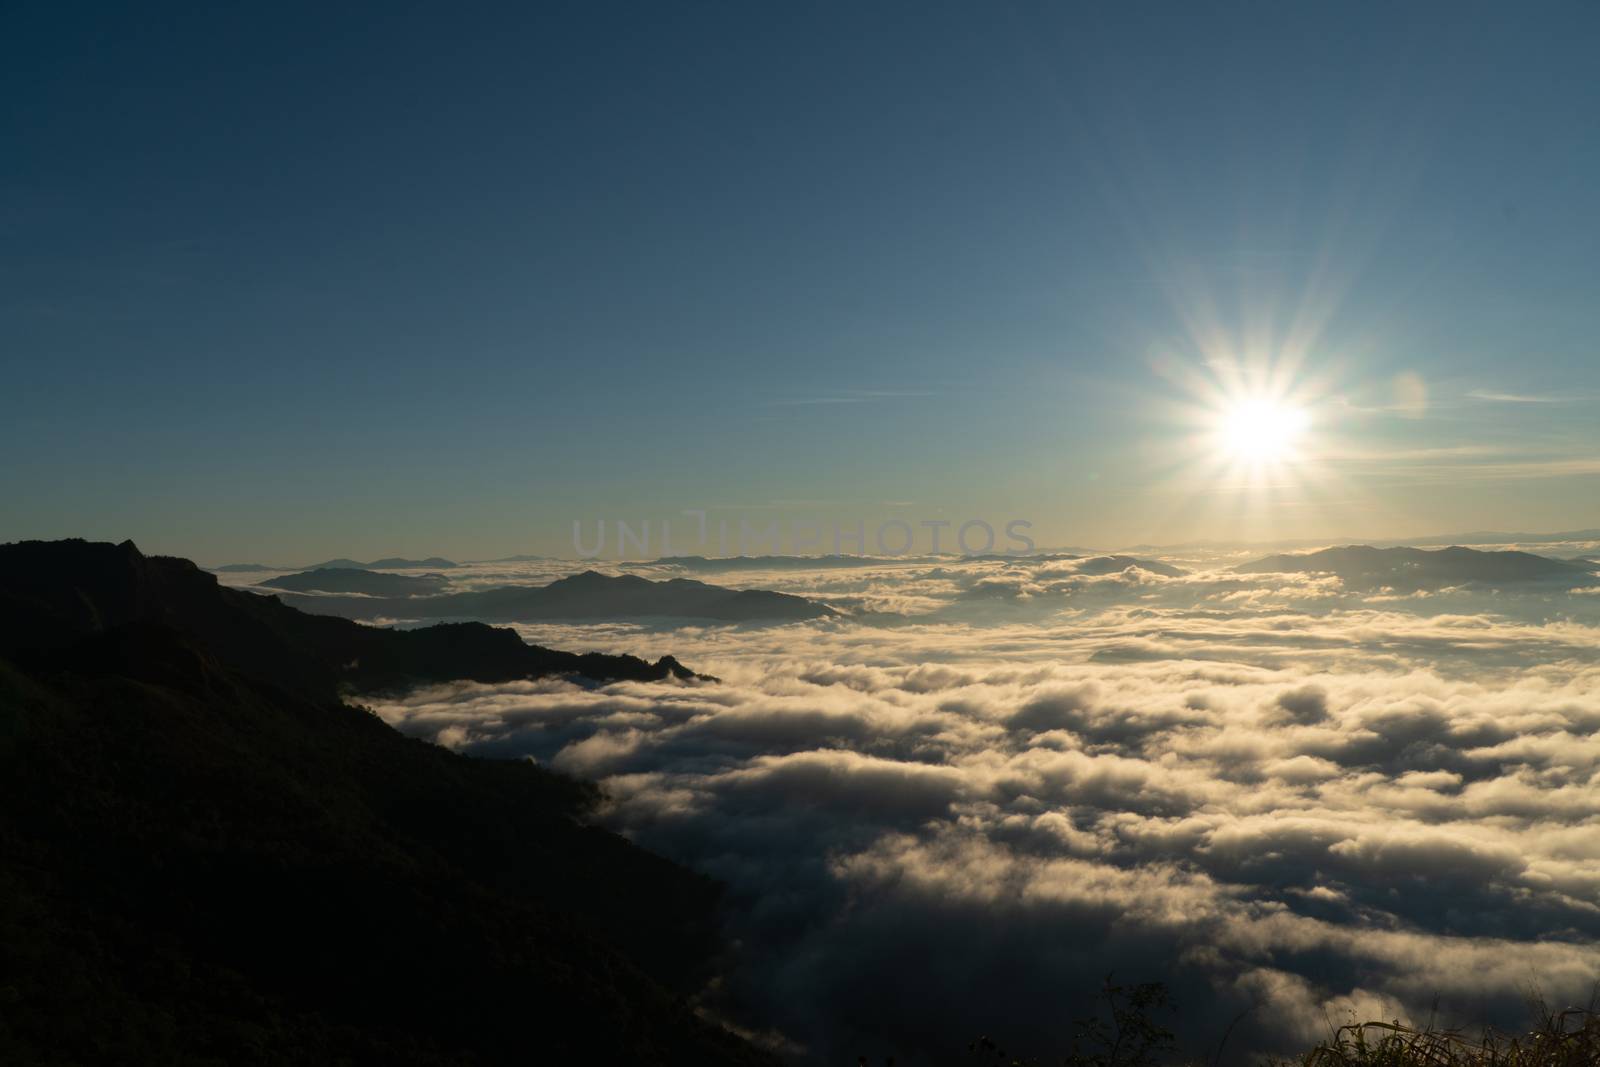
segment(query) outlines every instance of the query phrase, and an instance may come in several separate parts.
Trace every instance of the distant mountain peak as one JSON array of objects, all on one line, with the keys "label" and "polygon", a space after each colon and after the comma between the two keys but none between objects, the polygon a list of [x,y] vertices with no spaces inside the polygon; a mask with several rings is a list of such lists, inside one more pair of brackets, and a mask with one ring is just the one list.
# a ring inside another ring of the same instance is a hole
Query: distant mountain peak
[{"label": "distant mountain peak", "polygon": [[1569,562],[1514,550],[1480,550],[1457,545],[1434,549],[1399,546],[1382,548],[1361,544],[1335,546],[1308,553],[1272,555],[1234,568],[1237,573],[1333,573],[1349,584],[1365,587],[1389,585],[1407,588],[1434,588],[1465,583],[1496,583],[1550,580],[1590,580],[1589,569]]},{"label": "distant mountain peak", "polygon": [[261,586],[295,592],[350,593],[373,596],[415,596],[439,593],[449,586],[449,579],[438,573],[411,575],[364,569],[324,567],[294,574],[283,575],[260,582]]},{"label": "distant mountain peak", "polygon": [[475,619],[499,622],[518,621],[682,618],[732,623],[793,621],[837,615],[831,607],[805,598],[773,591],[732,589],[680,577],[657,581],[633,574],[613,575],[590,569],[537,586],[515,585],[430,596],[400,597],[295,597],[288,601],[303,610],[358,619]]}]

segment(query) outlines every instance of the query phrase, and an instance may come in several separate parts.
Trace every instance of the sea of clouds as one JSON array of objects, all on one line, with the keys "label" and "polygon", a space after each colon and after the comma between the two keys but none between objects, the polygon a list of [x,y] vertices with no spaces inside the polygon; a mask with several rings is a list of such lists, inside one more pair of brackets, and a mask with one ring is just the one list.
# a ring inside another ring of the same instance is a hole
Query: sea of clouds
[{"label": "sea of clouds", "polygon": [[[728,884],[729,952],[705,1008],[804,1058],[837,1063],[894,1054],[903,1062],[961,1061],[972,1038],[990,1034],[1018,1053],[1058,1052],[1104,976],[1169,984],[1184,1049],[1209,1063],[1235,1019],[1220,1064],[1303,1047],[1351,1018],[1517,1024],[1532,993],[1559,1004],[1587,1001],[1600,976],[1600,596],[1565,586],[1356,593],[1331,576],[1232,574],[1227,557],[1189,558],[1177,577],[1068,559],[876,561],[847,566],[716,569],[621,565],[623,570],[804,594],[840,607],[845,617],[768,627],[524,626],[527,639],[555,647],[675,656],[719,682],[590,686],[556,679],[500,685],[453,684],[373,703],[399,729],[472,754],[523,757],[603,783],[607,824]],[[541,563],[468,567],[459,584],[543,581],[578,565]]]}]

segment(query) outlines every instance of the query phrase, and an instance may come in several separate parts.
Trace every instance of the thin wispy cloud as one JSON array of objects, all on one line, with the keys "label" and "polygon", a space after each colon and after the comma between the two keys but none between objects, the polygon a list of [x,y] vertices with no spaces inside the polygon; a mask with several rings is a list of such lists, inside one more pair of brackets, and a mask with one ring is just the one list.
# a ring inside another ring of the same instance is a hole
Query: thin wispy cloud
[{"label": "thin wispy cloud", "polygon": [[1571,401],[1571,397],[1548,395],[1522,394],[1490,390],[1473,390],[1466,394],[1468,398],[1479,401],[1518,404],[1553,404]]}]

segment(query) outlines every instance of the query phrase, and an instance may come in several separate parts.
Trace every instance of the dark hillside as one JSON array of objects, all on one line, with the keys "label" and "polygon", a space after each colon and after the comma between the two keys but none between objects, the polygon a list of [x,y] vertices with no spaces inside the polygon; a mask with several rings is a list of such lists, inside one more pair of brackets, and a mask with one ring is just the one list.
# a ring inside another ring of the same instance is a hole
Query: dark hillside
[{"label": "dark hillside", "polygon": [[[593,788],[525,763],[475,760],[402,736],[364,710],[260,680],[232,667],[202,636],[138,616],[181,615],[209,595],[184,569],[158,565],[86,573],[69,592],[34,576],[24,597],[6,583],[6,640],[28,645],[26,655],[0,657],[0,1062],[197,1064],[366,1063],[759,1063],[763,1054],[696,1016],[687,1002],[714,972],[716,885],[580,820],[595,799]],[[217,614],[227,649],[253,626],[285,657],[304,636],[275,609],[246,623]],[[26,603],[47,607],[27,635]],[[302,664],[301,682],[323,675]]]},{"label": "dark hillside", "polygon": [[344,619],[303,613],[272,597],[218,585],[215,576],[182,559],[145,556],[132,544],[56,541],[0,545],[0,654],[27,657],[68,646],[85,636],[130,622],[155,622],[201,639],[220,662],[249,676],[318,699],[332,696],[341,689],[364,691],[412,682],[464,679],[489,682],[570,672],[597,680],[623,679],[645,681],[693,677],[670,656],[652,664],[630,656],[579,655],[525,644],[513,632],[473,623],[400,631],[364,626]]}]

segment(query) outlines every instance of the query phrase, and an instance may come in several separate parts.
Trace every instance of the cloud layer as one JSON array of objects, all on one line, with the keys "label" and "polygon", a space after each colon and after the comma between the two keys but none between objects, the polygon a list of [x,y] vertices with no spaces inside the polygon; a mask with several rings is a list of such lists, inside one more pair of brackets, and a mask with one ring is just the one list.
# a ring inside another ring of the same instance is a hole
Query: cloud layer
[{"label": "cloud layer", "polygon": [[1208,1057],[1230,1019],[1243,1012],[1222,1062],[1305,1044],[1341,1017],[1426,1017],[1435,1001],[1447,1022],[1516,1021],[1530,987],[1557,1001],[1586,999],[1600,972],[1600,599],[1547,589],[1358,595],[1321,576],[1242,576],[1201,568],[1174,578],[1139,569],[1101,573],[1066,561],[939,562],[737,576],[737,583],[812,595],[864,612],[906,612],[769,628],[648,630],[627,626],[525,627],[541,644],[678,656],[721,684],[579,686],[562,680],[432,688],[376,708],[401,729],[471,753],[528,757],[604,783],[611,825],[730,884],[731,957],[707,1005],[819,1061],[896,1054],[909,1061],[955,1059],[977,1033],[1001,1035],[1018,1051],[1052,1052],[1104,973],[1171,984],[1189,1051]]}]

